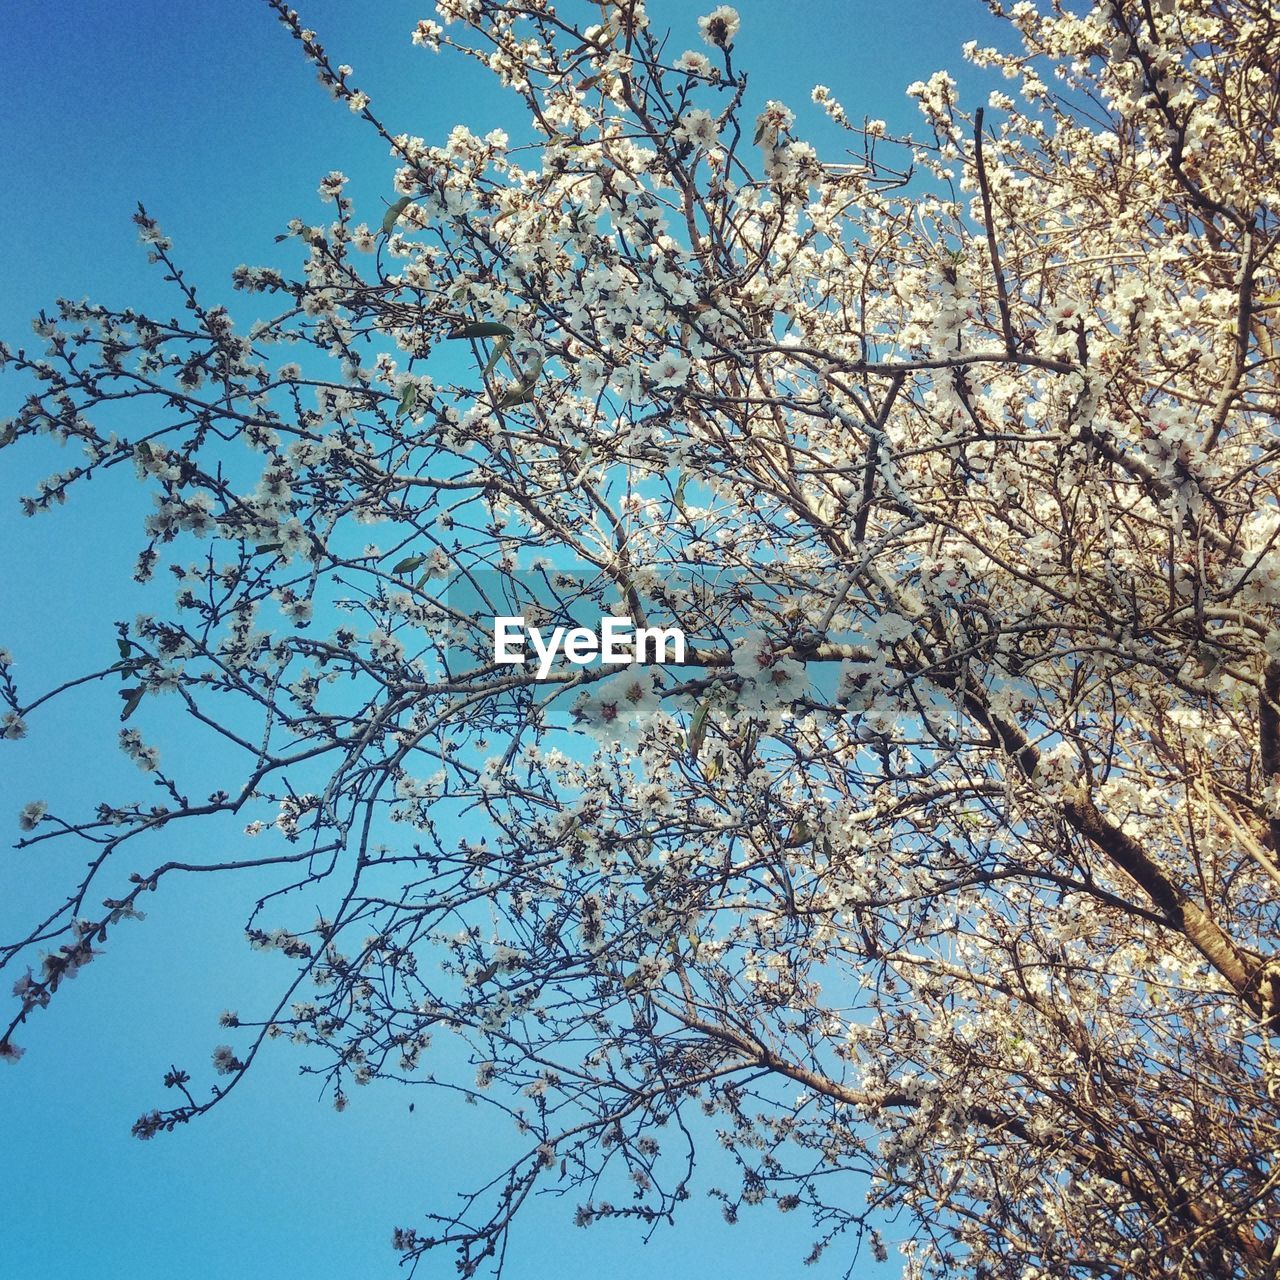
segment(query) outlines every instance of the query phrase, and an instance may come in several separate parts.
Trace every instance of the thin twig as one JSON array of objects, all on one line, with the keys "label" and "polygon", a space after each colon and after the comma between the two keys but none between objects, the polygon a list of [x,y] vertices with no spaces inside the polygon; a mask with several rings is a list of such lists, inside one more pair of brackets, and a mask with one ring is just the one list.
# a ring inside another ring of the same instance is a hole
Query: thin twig
[{"label": "thin twig", "polygon": [[978,107],[974,117],[975,161],[983,207],[987,243],[993,269],[997,292],[997,299],[1006,350],[1011,356],[1016,349],[1006,283],[999,256],[993,221],[993,207],[988,177],[984,158],[982,129],[984,110]]}]

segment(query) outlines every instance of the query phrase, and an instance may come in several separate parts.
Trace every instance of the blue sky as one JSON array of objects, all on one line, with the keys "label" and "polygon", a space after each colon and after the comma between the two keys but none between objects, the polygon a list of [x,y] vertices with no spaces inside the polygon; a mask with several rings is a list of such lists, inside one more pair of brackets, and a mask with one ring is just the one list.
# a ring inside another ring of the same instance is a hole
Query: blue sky
[{"label": "blue sky", "polygon": [[[243,887],[181,884],[152,903],[147,922],[126,929],[25,1034],[26,1059],[0,1069],[0,1147],[9,1159],[0,1210],[0,1273],[49,1280],[89,1265],[100,1279],[251,1274],[314,1280],[357,1280],[396,1273],[389,1232],[473,1181],[504,1136],[476,1110],[419,1093],[411,1116],[405,1092],[384,1086],[360,1092],[341,1116],[319,1097],[288,1047],[268,1055],[232,1097],[199,1124],[143,1145],[127,1133],[136,1115],[163,1101],[160,1078],[173,1060],[203,1064],[220,1035],[215,1016],[273,987],[281,961],[247,951],[241,938]],[[228,273],[239,263],[273,260],[273,237],[293,215],[317,217],[316,184],[333,167],[348,172],[359,211],[378,222],[394,167],[374,134],[328,97],[265,4],[9,0],[0,19],[8,85],[0,111],[0,240],[5,260],[0,335],[15,345],[29,339],[29,318],[59,295],[169,311],[174,307],[138,245],[129,217],[141,198],[175,241],[175,252],[209,296],[229,297]],[[27,691],[41,689],[101,660],[114,620],[138,612],[129,548],[140,510],[130,483],[98,483],[65,509],[30,522],[19,517],[16,496],[56,455],[0,455],[0,645],[12,650]],[[854,118],[867,114],[907,128],[916,120],[904,86],[945,66],[967,86],[958,51],[965,39],[993,40],[997,29],[979,0],[825,0],[784,5],[748,0],[736,60],[751,71],[753,98],[779,97],[801,113],[801,128],[822,118],[806,104],[811,85],[826,82]],[[682,1221],[643,1247],[631,1227],[572,1228],[567,1205],[538,1204],[515,1235],[511,1278],[730,1274],[760,1280],[798,1271],[808,1243],[803,1224],[764,1209],[728,1229],[712,1203],[694,1201]],[[408,35],[430,5],[297,0],[303,15],[392,126],[439,141],[452,125],[519,127],[513,104],[469,67],[410,46]],[[33,719],[30,739],[5,746],[0,765],[0,824],[35,797],[88,805],[120,788],[142,793],[141,777],[114,748],[115,691],[91,689]],[[7,936],[74,871],[82,853],[50,850],[37,855],[0,851],[0,936]],[[697,46],[697,4],[651,5],[676,49]],[[13,411],[17,387],[0,378],[0,419]],[[181,837],[212,850],[229,830]],[[451,1260],[441,1256],[419,1274],[453,1275]],[[813,1274],[840,1275],[837,1256]]]}]

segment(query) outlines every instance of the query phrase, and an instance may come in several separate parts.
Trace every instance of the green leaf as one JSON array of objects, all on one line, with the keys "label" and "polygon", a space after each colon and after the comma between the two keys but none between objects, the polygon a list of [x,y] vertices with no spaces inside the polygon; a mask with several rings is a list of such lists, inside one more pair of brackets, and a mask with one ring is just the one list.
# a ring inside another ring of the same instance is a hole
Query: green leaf
[{"label": "green leaf", "polygon": [[423,553],[404,558],[392,567],[392,573],[398,576],[412,572],[420,567],[428,559]]},{"label": "green leaf", "polygon": [[525,386],[516,386],[503,395],[499,402],[499,408],[512,408],[527,404],[534,400],[533,389]]},{"label": "green leaf", "polygon": [[499,337],[513,338],[516,332],[508,325],[493,321],[477,321],[454,329],[446,337],[451,340],[478,338]]},{"label": "green leaf", "polygon": [[794,824],[786,844],[788,848],[802,847],[814,841],[814,833],[805,819],[799,818]]},{"label": "green leaf", "polygon": [[508,388],[499,402],[499,408],[513,407],[528,403],[533,399],[533,393],[544,362],[541,358],[537,358],[532,365],[524,374],[520,382]]},{"label": "green leaf", "polygon": [[277,551],[282,547],[282,543],[278,542],[266,542],[255,546],[255,554],[263,554]]},{"label": "green leaf", "polygon": [[683,515],[685,511],[684,497],[689,477],[687,473],[682,473],[677,483],[673,496],[674,505]]},{"label": "green leaf", "polygon": [[495,342],[491,353],[482,371],[482,378],[487,378],[494,368],[500,358],[509,350],[510,340],[509,336],[503,335]]},{"label": "green leaf", "polygon": [[119,695],[124,701],[123,707],[120,718],[122,722],[128,720],[137,708],[144,695],[145,691],[141,685],[120,690]]},{"label": "green leaf", "polygon": [[696,761],[705,738],[706,726],[710,708],[710,699],[702,702],[693,716],[687,737],[688,748],[692,758]]},{"label": "green leaf", "polygon": [[381,229],[383,234],[389,235],[398,219],[404,211],[412,202],[409,196],[399,198],[389,206],[384,216]]},{"label": "green leaf", "polygon": [[760,144],[768,128],[768,123],[762,122],[757,128],[753,140],[754,145]]},{"label": "green leaf", "polygon": [[129,641],[123,638],[118,638],[117,643],[118,650],[122,659],[128,659],[131,652],[131,645]]},{"label": "green leaf", "polygon": [[396,417],[399,418],[411,413],[416,403],[418,392],[418,384],[411,381],[406,385],[396,410]]}]

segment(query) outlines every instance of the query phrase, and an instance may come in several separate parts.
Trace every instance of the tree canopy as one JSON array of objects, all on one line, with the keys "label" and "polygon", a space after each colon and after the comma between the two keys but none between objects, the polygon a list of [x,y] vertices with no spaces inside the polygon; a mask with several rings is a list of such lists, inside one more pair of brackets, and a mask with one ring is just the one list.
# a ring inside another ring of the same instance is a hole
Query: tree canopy
[{"label": "tree canopy", "polygon": [[[619,1215],[651,1227],[710,1190],[729,1221],[762,1202],[812,1217],[814,1250],[881,1256],[902,1236],[908,1277],[1276,1277],[1280,1264],[1276,1051],[1280,1025],[1280,514],[1276,310],[1280,303],[1280,26],[1269,4],[1247,0],[1105,0],[1080,13],[1024,1],[1007,8],[1007,46],[964,51],[1008,82],[979,107],[943,72],[910,87],[924,122],[912,138],[850,116],[824,85],[806,105],[843,129],[847,150],[831,156],[805,141],[801,111],[761,97],[733,58],[740,17],[726,5],[668,32],[635,0],[555,7],[543,0],[443,0],[412,35],[427,56],[475,58],[511,92],[513,136],[457,128],[441,143],[398,131],[291,8],[270,2],[330,91],[383,137],[396,166],[386,210],[356,212],[339,171],[321,182],[324,220],[290,222],[279,249],[297,268],[240,267],[233,281],[265,318],[248,325],[190,285],[173,244],[144,208],[137,228],[177,299],[172,317],[64,300],[36,321],[37,345],[0,348],[19,406],[0,436],[11,451],[50,435],[83,451],[24,500],[32,516],[71,499],[98,472],[136,468],[142,504],[135,566],[152,611],[121,623],[100,665],[53,691],[28,691],[3,655],[4,737],[15,740],[89,680],[120,685],[119,745],[155,783],[157,800],[109,796],[87,814],[41,799],[22,810],[20,846],[81,842],[89,871],[0,955],[17,977],[0,1055],[18,1059],[24,1025],[145,906],[180,876],[254,874],[246,939],[288,962],[273,1005],[230,1013],[207,1070],[169,1072],[170,1101],[135,1122],[146,1139],[208,1112],[278,1036],[293,1038],[342,1107],[356,1084],[429,1078],[509,1114],[524,1153],[454,1211],[438,1205],[394,1234],[408,1260],[449,1249],[464,1276],[501,1262],[521,1204],[546,1186],[564,1192],[579,1225]],[[680,625],[691,640],[685,662],[618,668],[495,664],[491,620],[498,614]],[[142,838],[236,817],[222,861],[138,861]],[[183,731],[211,744],[206,777],[168,771],[164,739]],[[728,1152],[734,1181],[708,1188],[699,1160],[708,1146]]]}]

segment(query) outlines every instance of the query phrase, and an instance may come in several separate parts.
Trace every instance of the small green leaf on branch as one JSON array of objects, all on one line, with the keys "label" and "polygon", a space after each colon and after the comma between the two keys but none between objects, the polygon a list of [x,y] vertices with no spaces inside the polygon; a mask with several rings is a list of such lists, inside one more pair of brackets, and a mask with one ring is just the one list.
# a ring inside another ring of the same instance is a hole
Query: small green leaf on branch
[{"label": "small green leaf on branch", "polygon": [[396,410],[396,417],[400,418],[411,413],[416,403],[418,392],[418,383],[410,381],[405,387]]},{"label": "small green leaf on branch", "polygon": [[454,329],[446,336],[450,340],[496,337],[513,338],[516,332],[509,326],[500,322],[492,321],[476,321]]},{"label": "small green leaf on branch", "polygon": [[406,208],[412,203],[411,198],[406,196],[399,198],[388,207],[383,219],[381,228],[383,235],[390,235],[397,221]]}]

